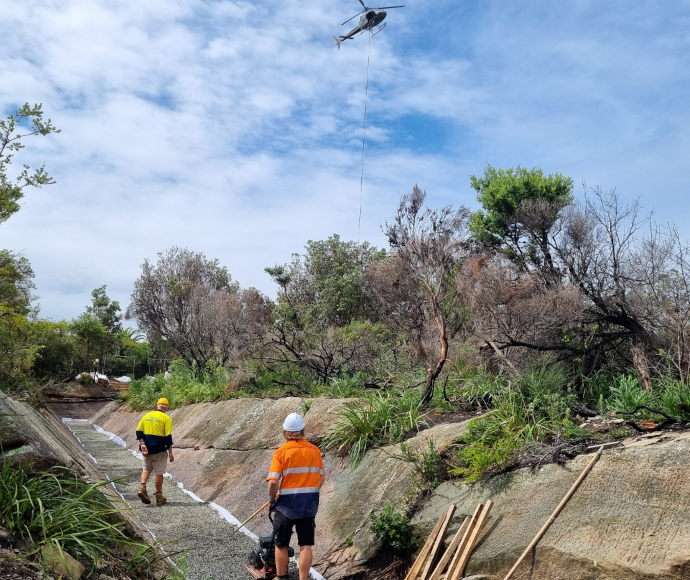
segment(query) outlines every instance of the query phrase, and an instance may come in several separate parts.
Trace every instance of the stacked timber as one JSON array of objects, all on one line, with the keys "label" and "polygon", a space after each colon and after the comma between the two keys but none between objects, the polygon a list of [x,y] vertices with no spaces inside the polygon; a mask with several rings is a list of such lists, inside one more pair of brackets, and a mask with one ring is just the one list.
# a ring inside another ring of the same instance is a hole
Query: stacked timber
[{"label": "stacked timber", "polygon": [[404,580],[458,580],[462,577],[468,561],[491,510],[494,503],[490,500],[483,504],[479,504],[471,517],[467,516],[443,553],[441,551],[445,535],[456,508],[455,504],[448,507],[447,512],[441,515]]}]

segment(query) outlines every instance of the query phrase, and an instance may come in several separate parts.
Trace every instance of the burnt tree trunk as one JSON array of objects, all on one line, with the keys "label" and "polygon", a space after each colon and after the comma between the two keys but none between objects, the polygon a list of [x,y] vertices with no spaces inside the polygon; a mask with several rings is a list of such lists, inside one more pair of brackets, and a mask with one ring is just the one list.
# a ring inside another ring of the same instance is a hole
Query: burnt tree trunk
[{"label": "burnt tree trunk", "polygon": [[426,405],[432,400],[435,388],[435,382],[440,374],[446,361],[448,350],[448,343],[445,320],[438,307],[435,319],[439,328],[439,338],[441,346],[441,350],[440,357],[434,368],[428,367],[426,382],[421,401],[422,405]]},{"label": "burnt tree trunk", "polygon": [[633,337],[632,356],[634,368],[643,387],[648,391],[652,391],[652,378],[650,370],[649,362],[646,355],[645,348],[645,342],[638,337]]}]

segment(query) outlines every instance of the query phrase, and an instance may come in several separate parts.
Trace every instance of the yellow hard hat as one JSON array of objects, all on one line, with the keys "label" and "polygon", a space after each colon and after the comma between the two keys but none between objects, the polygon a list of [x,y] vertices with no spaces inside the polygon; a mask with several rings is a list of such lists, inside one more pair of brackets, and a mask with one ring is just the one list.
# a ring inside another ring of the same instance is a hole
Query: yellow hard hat
[{"label": "yellow hard hat", "polygon": [[159,399],[158,400],[156,404],[157,406],[159,405],[163,405],[170,406],[168,399],[164,397],[163,397]]}]

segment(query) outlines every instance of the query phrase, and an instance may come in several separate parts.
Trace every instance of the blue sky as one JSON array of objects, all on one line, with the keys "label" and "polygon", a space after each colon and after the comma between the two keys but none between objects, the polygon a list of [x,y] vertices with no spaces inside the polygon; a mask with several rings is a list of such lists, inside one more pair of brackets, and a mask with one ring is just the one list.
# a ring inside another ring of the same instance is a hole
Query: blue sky
[{"label": "blue sky", "polygon": [[[0,247],[23,253],[32,263],[42,317],[55,320],[76,318],[90,302],[92,289],[102,285],[125,309],[142,262],[173,246],[186,247],[220,261],[242,287],[254,286],[273,298],[276,290],[263,268],[287,261],[310,240],[322,240],[333,234],[386,247],[380,226],[392,219],[401,196],[417,184],[428,193],[428,206],[478,206],[469,180],[487,167],[537,167],[573,177],[579,200],[585,186],[617,191],[624,201],[639,199],[644,214],[652,212],[660,223],[673,222],[687,235],[690,143],[690,0],[624,1],[407,1],[404,9],[389,10],[386,29],[370,40],[365,34],[336,47],[332,35],[346,33],[357,21],[339,25],[360,10],[357,0],[302,1],[128,0],[0,0],[0,113],[4,117],[25,102],[40,102],[62,134],[27,141],[19,161],[45,165],[58,184],[26,193],[21,211],[0,227]],[[367,109],[365,148],[362,156],[363,116]]]}]

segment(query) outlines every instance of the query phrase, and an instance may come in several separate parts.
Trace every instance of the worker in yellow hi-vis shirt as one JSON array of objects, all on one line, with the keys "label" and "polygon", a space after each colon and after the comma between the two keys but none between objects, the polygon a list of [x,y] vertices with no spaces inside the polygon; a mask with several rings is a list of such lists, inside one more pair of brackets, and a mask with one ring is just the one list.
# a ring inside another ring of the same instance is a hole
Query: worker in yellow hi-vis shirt
[{"label": "worker in yellow hi-vis shirt", "polygon": [[151,500],[147,492],[146,487],[151,471],[155,474],[155,491],[156,505],[164,505],[167,501],[162,492],[163,482],[163,475],[166,471],[167,461],[174,462],[172,432],[172,419],[165,413],[169,408],[169,401],[165,398],[159,398],[156,404],[156,410],[148,413],[141,418],[136,429],[136,435],[143,458],[144,464],[137,495],[143,503],[150,504]]}]

